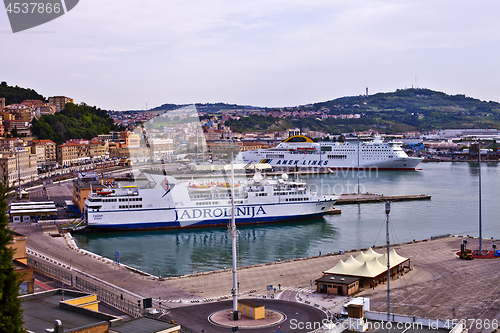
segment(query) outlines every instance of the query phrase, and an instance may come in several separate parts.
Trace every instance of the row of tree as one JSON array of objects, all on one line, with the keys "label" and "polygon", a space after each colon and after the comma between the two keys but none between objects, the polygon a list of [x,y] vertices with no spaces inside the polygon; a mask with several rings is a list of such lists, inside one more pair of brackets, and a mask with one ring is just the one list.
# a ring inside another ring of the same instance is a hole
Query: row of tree
[{"label": "row of tree", "polygon": [[45,97],[37,93],[35,90],[31,89],[22,88],[17,86],[8,86],[7,82],[3,81],[0,84],[0,98],[5,98],[6,105],[12,104],[16,104],[20,103],[25,100],[39,100],[46,101]]}]

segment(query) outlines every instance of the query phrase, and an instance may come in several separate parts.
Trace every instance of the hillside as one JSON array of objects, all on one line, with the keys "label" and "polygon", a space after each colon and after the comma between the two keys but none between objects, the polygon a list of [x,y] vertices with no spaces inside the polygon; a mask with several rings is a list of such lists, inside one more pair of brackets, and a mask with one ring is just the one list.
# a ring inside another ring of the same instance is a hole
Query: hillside
[{"label": "hillside", "polygon": [[33,119],[32,124],[32,133],[40,139],[48,139],[60,144],[70,139],[91,139],[101,134],[106,134],[112,131],[118,131],[122,129],[115,125],[113,121],[105,110],[83,104],[77,105],[71,103],[67,103],[62,111],[52,115],[42,116],[39,120]]},{"label": "hillside", "polygon": [[304,128],[310,130],[320,130],[330,133],[336,134],[344,132],[374,130],[391,134],[407,131],[429,131],[444,128],[500,128],[500,103],[491,101],[487,102],[462,95],[451,95],[427,89],[405,89],[390,93],[379,93],[374,95],[364,96],[343,97],[338,99],[291,108],[286,108],[286,112],[295,111],[314,111],[319,112],[323,115],[343,115],[358,114],[362,116],[357,119],[336,119],[332,118],[322,119],[317,114],[300,118],[288,117],[284,119],[265,115],[253,116],[252,122],[231,120],[225,123],[238,131],[275,130],[282,129],[286,121],[288,128],[293,127]]},{"label": "hillside", "polygon": [[33,89],[23,88],[16,86],[7,86],[7,82],[3,81],[0,84],[0,98],[5,98],[6,105],[12,104],[16,104],[20,103],[25,100],[39,100],[46,101],[45,97],[39,94]]},{"label": "hillside", "polygon": [[[216,113],[220,111],[229,110],[243,110],[245,111],[257,109],[261,110],[262,109],[269,109],[264,107],[259,107],[246,105],[230,104],[219,102],[221,103],[196,103],[194,104],[198,110],[207,112],[212,113]],[[188,106],[188,104],[176,105],[178,104],[163,104],[163,105],[148,110],[148,112],[155,111],[167,111],[172,110],[183,107]],[[128,111],[133,111],[132,109]]]},{"label": "hillside", "polygon": [[[101,134],[106,134],[112,131],[120,131],[122,128],[114,124],[107,111],[96,107],[91,107],[83,103],[76,105],[71,103],[67,103],[62,111],[54,114],[42,116],[39,120],[33,117],[32,124],[32,133],[39,139],[48,139],[60,144],[70,139],[90,139]],[[10,86],[4,81],[0,83],[0,98],[5,97],[6,101],[6,105],[20,103],[25,100],[30,99],[41,100],[46,102],[48,99],[34,91],[36,90]]]},{"label": "hillside", "polygon": [[388,128],[395,127],[406,127],[425,131],[442,128],[483,128],[500,127],[500,103],[491,101],[487,102],[462,95],[451,95],[427,89],[407,89],[397,91],[393,93],[381,93],[368,96],[347,97],[326,102],[313,104],[316,109],[323,107],[329,108],[332,114],[362,113],[368,118],[372,119],[373,124],[385,124]]}]

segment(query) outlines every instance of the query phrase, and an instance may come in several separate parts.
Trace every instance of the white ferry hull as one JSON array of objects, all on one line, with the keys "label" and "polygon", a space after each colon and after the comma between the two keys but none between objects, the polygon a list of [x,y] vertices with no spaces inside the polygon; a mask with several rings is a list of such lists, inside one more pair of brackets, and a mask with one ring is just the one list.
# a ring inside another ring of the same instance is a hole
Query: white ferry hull
[{"label": "white ferry hull", "polygon": [[274,148],[245,151],[238,156],[237,161],[244,163],[266,163],[277,169],[286,169],[290,168],[303,169],[343,169],[372,168],[382,170],[414,170],[424,158],[409,157],[401,148],[402,143],[393,141],[386,143],[377,138],[371,141],[362,143],[354,142],[337,143],[325,142],[318,143],[307,137],[299,135],[287,139]]},{"label": "white ferry hull", "polygon": [[[259,163],[266,163],[270,165],[274,168],[294,168],[305,169],[309,168],[314,169],[322,168],[337,169],[358,169],[358,164],[356,159],[341,161],[330,160],[323,157],[323,160],[320,156],[308,155],[303,156],[284,153],[282,158],[266,158],[267,153],[256,152],[252,154],[248,154],[243,158],[243,162],[247,164],[252,162]],[[422,160],[422,158],[403,157],[383,160],[365,161],[359,163],[359,168],[365,169],[374,168],[380,170],[415,170],[417,166]]]},{"label": "white ferry hull", "polygon": [[[231,207],[213,207],[209,208],[190,207],[179,209],[170,209],[151,211],[146,210],[128,211],[126,215],[126,221],[123,220],[123,211],[109,211],[104,213],[98,212],[89,212],[87,228],[105,230],[126,230],[168,228],[196,228],[228,225],[231,221]],[[271,204],[259,205],[241,205],[235,207],[236,225],[281,222],[321,217],[330,209],[335,201],[326,201],[314,203],[290,203],[278,205]]]},{"label": "white ferry hull", "polygon": [[[128,190],[127,194],[115,195],[94,195],[87,200],[84,215],[87,229],[116,230],[153,229],[160,228],[184,228],[205,227],[227,225],[231,223],[231,209],[229,191],[226,187],[221,187],[204,185],[192,188],[184,183],[175,183],[173,177],[153,175],[154,181],[157,185],[153,188]],[[293,183],[295,187],[287,187],[284,181],[276,182],[273,188],[267,180],[261,183],[257,182],[245,188],[239,188],[239,198],[235,193],[235,224],[246,224],[280,222],[319,217],[323,216],[332,206],[336,200],[336,196],[319,196],[315,194],[308,193],[301,183]]]}]

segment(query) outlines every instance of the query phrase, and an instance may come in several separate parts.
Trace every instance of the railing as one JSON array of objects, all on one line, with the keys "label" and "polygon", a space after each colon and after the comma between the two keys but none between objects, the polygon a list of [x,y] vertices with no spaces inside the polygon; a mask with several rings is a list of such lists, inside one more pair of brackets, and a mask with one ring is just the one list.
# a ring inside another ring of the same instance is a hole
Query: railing
[{"label": "railing", "polygon": [[90,293],[97,295],[99,301],[101,301],[130,315],[134,317],[140,317],[144,314],[141,305],[142,297],[131,292],[111,284],[98,278],[77,269],[70,267],[31,249],[27,249],[27,263],[33,269],[64,283],[78,290]]}]

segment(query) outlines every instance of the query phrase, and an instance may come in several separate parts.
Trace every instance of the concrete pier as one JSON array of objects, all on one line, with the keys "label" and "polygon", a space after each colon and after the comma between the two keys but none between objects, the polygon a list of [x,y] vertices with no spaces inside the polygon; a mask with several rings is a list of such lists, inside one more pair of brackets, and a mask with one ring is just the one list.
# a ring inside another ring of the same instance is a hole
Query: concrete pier
[{"label": "concrete pier", "polygon": [[[391,307],[395,313],[410,316],[435,319],[500,319],[500,289],[497,284],[500,279],[500,259],[482,260],[460,260],[456,254],[462,242],[462,237],[445,236],[438,238],[412,242],[392,246],[402,256],[410,258],[412,270],[405,275],[391,282]],[[156,305],[161,296],[163,308],[168,308],[229,299],[232,285],[232,274],[230,269],[178,277],[160,278],[136,271],[115,266],[111,262],[81,252],[71,248],[63,237],[52,237],[45,233],[40,226],[17,224],[10,227],[27,237],[27,247],[65,264],[86,272],[108,282],[146,298],[152,296]],[[246,297],[261,297],[266,294],[266,285],[280,286],[280,290],[304,290],[311,289],[310,282],[322,276],[322,272],[334,266],[341,260],[346,260],[352,255],[357,255],[361,249],[347,251],[341,255],[337,253],[250,266],[240,268],[240,291]],[[372,310],[384,312],[386,305],[386,289],[381,285],[373,289],[366,289],[358,294],[371,298]],[[483,247],[490,247],[495,240],[484,239]],[[477,239],[469,238],[469,248],[476,246]]]},{"label": "concrete pier", "polygon": [[390,201],[403,201],[426,200],[430,200],[432,196],[423,194],[415,195],[399,195],[395,196],[369,193],[356,194],[342,194],[335,204],[336,205],[350,204],[369,203],[381,202]]}]

